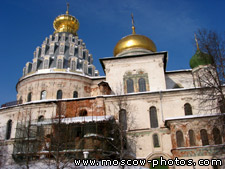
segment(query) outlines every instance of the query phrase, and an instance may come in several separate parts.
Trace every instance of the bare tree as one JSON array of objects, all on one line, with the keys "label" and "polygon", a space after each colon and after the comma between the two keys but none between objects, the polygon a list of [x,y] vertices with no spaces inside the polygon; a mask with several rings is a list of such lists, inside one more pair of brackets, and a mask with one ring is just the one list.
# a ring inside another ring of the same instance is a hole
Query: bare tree
[{"label": "bare tree", "polygon": [[[111,112],[114,112],[114,116],[117,118],[117,122],[114,126],[114,130],[118,132],[119,137],[118,142],[115,146],[117,146],[116,149],[119,156],[117,157],[121,160],[124,159],[128,159],[135,158],[136,146],[136,141],[135,136],[131,135],[129,135],[129,130],[133,128],[135,128],[135,120],[131,112],[135,110],[135,108],[129,103],[128,98],[125,94],[124,96],[121,86],[124,86],[121,84],[118,88],[117,86],[117,91],[115,91],[115,97],[113,98],[112,105],[113,106]],[[126,166],[121,166],[122,169]]]},{"label": "bare tree", "polygon": [[40,143],[36,136],[37,136],[37,130],[36,126],[32,125],[32,115],[31,110],[25,110],[27,111],[23,113],[21,118],[17,123],[15,139],[13,147],[13,153],[12,155],[17,164],[21,165],[21,167],[29,169],[31,165],[31,161],[38,157],[37,151],[38,153],[39,143]]},{"label": "bare tree", "polygon": [[[211,111],[220,112],[222,115],[217,116],[216,120],[212,118],[211,122],[213,122],[212,129],[216,126],[220,128],[223,131],[217,133],[218,137],[221,134],[224,138],[225,130],[225,115],[224,117],[225,111],[225,98],[224,94],[225,76],[225,36],[220,35],[214,31],[209,31],[205,29],[201,29],[197,31],[196,37],[197,45],[197,52],[199,52],[200,57],[199,61],[203,61],[203,63],[210,63],[207,65],[203,64],[203,66],[195,72],[196,74],[198,86],[200,87],[198,90],[198,96],[199,102],[201,107],[207,111]],[[218,158],[224,160],[224,153],[225,155],[224,149],[225,147],[223,143],[215,149],[215,153],[212,154],[212,158]],[[215,138],[214,139],[215,144],[217,144]],[[225,168],[225,166],[222,167]]]},{"label": "bare tree", "polygon": [[210,65],[205,66],[198,70],[197,80],[201,88],[200,93],[200,103],[205,105],[200,106],[206,108],[207,110],[214,109],[218,109],[221,113],[225,113],[225,99],[223,89],[223,87],[225,83],[225,69],[224,71],[225,65],[225,36],[220,36],[214,31],[208,31],[204,29],[200,29],[202,30],[198,30],[196,38],[197,38],[197,46],[198,50],[201,60],[205,63],[210,63]]}]

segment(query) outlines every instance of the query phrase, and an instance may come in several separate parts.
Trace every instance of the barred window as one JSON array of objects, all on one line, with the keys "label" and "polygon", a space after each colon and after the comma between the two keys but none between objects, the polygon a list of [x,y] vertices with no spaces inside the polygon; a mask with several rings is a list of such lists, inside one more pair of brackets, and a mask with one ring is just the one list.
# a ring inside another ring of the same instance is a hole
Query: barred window
[{"label": "barred window", "polygon": [[143,92],[146,91],[146,82],[144,78],[140,78],[138,81],[139,88],[139,92]]},{"label": "barred window", "polygon": [[189,133],[189,140],[190,146],[195,146],[196,144],[194,131],[193,130],[189,130],[188,135]]},{"label": "barred window", "polygon": [[57,99],[62,99],[62,90],[58,90],[57,93]]},{"label": "barred window", "polygon": [[151,106],[149,110],[150,112],[150,124],[151,128],[157,128],[158,126],[157,112],[156,107],[152,106],[152,108]]},{"label": "barred window", "polygon": [[214,127],[212,132],[213,136],[214,142],[216,144],[222,144],[222,140],[221,136],[220,131],[219,129],[215,127],[215,129]]},{"label": "barred window", "polygon": [[176,132],[176,137],[177,147],[184,147],[184,141],[183,134],[180,130]]},{"label": "barred window", "polygon": [[159,142],[158,135],[157,134],[153,134],[153,141],[154,147],[160,147]]},{"label": "barred window", "polygon": [[27,102],[30,102],[32,99],[32,93],[30,92],[27,97]]},{"label": "barred window", "polygon": [[187,102],[184,106],[185,115],[192,115],[192,108],[190,104],[188,103]]},{"label": "barred window", "polygon": [[205,129],[201,129],[203,130],[200,130],[200,132],[202,143],[203,146],[208,145],[209,145],[208,135],[206,130]]},{"label": "barred window", "polygon": [[73,93],[73,98],[78,98],[78,93],[79,92],[75,91]]},{"label": "barred window", "polygon": [[119,112],[119,122],[122,128],[122,130],[127,130],[127,113],[125,109],[121,109]]},{"label": "barred window", "polygon": [[45,90],[41,92],[40,100],[42,100],[46,99],[47,92]]},{"label": "barred window", "polygon": [[131,93],[134,92],[134,84],[132,79],[129,79],[125,82],[127,82],[127,93]]},{"label": "barred window", "polygon": [[6,140],[9,140],[11,136],[12,122],[11,118],[10,121],[9,119],[7,123],[6,136]]}]

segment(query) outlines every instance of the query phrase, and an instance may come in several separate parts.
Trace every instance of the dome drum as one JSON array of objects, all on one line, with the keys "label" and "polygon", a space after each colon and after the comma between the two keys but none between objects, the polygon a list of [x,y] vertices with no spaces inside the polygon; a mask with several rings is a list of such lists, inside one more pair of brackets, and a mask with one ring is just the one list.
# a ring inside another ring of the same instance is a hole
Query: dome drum
[{"label": "dome drum", "polygon": [[[93,64],[93,59],[92,54],[90,54],[88,49],[86,49],[86,46],[82,39],[78,39],[78,36],[75,36],[71,33],[64,33],[60,32],[53,35],[50,35],[49,40],[47,37],[41,46],[43,47],[37,47],[34,53],[34,57],[33,62],[26,65],[23,72],[23,76],[37,72],[41,72],[46,71],[44,72],[56,71],[73,72],[81,74],[83,74],[91,76],[98,76],[98,73],[97,73]],[[74,58],[76,59],[71,59]]]}]

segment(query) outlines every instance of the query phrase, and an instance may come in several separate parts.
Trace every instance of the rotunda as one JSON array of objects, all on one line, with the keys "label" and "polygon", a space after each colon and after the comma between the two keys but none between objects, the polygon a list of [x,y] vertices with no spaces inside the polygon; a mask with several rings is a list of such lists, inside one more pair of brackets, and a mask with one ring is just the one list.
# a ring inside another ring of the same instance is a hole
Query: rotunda
[{"label": "rotunda", "polygon": [[[41,46],[42,47],[37,47],[35,51],[34,50],[33,62],[27,62],[23,70],[23,75],[18,82],[16,87],[18,92],[17,99],[23,102],[27,102],[35,100],[50,99],[55,99],[70,98],[74,97],[73,91],[79,93],[79,96],[90,96],[90,91],[89,89],[92,82],[91,82],[90,78],[94,78],[99,76],[99,72],[95,68],[93,64],[93,58],[82,39],[79,39],[77,32],[79,28],[79,22],[74,16],[70,15],[67,8],[66,14],[59,15],[53,22],[53,26],[55,30],[54,34],[46,37]],[[64,94],[57,95],[58,91],[60,91]],[[84,90],[84,86],[86,86]]]}]

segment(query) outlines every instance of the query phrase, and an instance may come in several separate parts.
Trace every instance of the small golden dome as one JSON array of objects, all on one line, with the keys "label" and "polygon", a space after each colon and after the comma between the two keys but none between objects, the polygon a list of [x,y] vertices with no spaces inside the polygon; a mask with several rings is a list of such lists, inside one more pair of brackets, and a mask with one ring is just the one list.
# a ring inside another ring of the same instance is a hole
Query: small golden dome
[{"label": "small golden dome", "polygon": [[125,37],[120,40],[116,45],[114,49],[114,56],[116,56],[120,53],[126,50],[131,49],[146,49],[151,51],[152,52],[156,52],[156,47],[153,41],[147,37],[145,36],[136,34],[135,29],[134,23],[133,14],[131,14],[132,20],[132,34]]},{"label": "small golden dome", "polygon": [[53,28],[54,26],[55,32],[53,33],[64,32],[68,32],[73,34],[76,35],[76,33],[79,28],[79,21],[73,16],[69,15],[68,8],[67,6],[67,9],[66,14],[59,15],[58,18],[57,16],[53,23]]},{"label": "small golden dome", "polygon": [[120,53],[128,49],[139,48],[141,48],[149,50],[153,52],[156,52],[156,47],[153,41],[147,37],[142,35],[135,34],[131,34],[121,39],[116,45],[114,49],[114,56],[116,56]]}]

